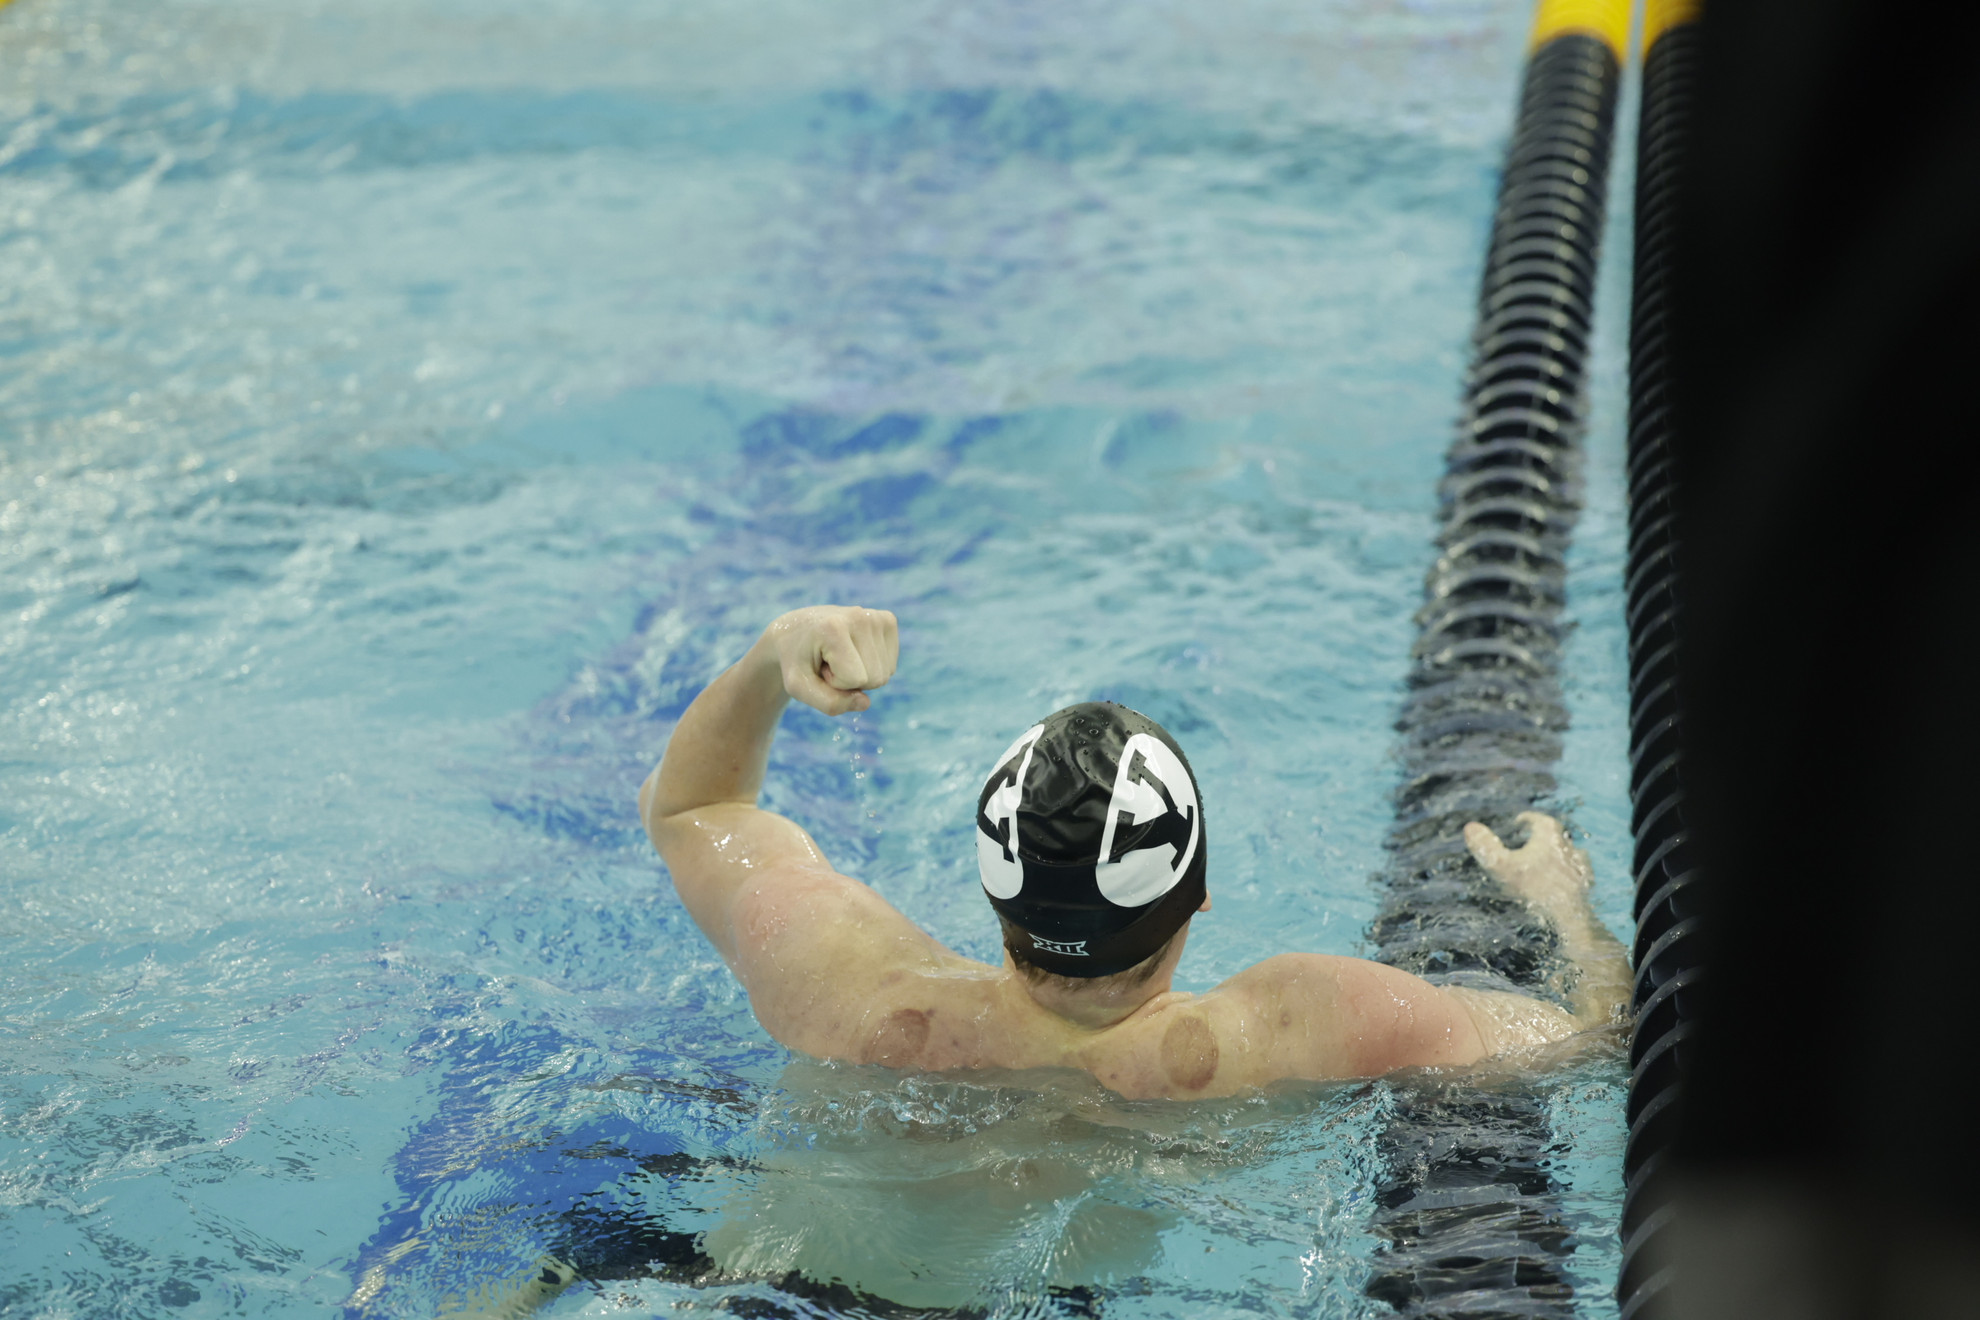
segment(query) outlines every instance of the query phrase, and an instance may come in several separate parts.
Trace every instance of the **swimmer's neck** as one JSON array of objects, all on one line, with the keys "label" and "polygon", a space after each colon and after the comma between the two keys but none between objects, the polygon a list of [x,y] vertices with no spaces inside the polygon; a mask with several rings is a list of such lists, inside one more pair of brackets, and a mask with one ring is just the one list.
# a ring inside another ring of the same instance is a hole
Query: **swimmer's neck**
[{"label": "swimmer's neck", "polygon": [[1060,980],[1033,983],[1018,971],[1006,954],[1005,968],[1021,990],[1039,1008],[1081,1030],[1093,1033],[1115,1027],[1173,997],[1172,986],[1174,965],[1181,952],[1179,943],[1165,967],[1136,985],[1086,985],[1068,991]]}]

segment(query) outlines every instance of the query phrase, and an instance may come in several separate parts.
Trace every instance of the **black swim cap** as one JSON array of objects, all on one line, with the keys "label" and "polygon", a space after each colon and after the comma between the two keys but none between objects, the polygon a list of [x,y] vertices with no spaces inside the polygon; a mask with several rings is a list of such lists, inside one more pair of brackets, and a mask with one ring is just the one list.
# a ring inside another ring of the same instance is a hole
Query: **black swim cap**
[{"label": "black swim cap", "polygon": [[1203,903],[1206,849],[1199,791],[1183,751],[1160,725],[1125,706],[1095,702],[1063,708],[1025,732],[997,762],[978,800],[977,839],[981,882],[1003,924],[1005,944],[1031,964],[1060,975],[1089,979],[1122,971],[1153,955]]}]

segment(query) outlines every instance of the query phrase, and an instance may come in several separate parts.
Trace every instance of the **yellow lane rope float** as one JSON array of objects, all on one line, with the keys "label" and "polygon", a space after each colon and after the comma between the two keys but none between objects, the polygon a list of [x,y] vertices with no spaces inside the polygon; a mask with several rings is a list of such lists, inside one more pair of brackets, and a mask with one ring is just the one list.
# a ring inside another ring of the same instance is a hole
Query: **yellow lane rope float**
[{"label": "yellow lane rope float", "polygon": [[[1609,46],[1619,65],[1626,61],[1632,6],[1631,0],[1540,0],[1529,42],[1529,50],[1535,50],[1557,37],[1568,34],[1592,35]],[[1657,0],[1651,0],[1651,8],[1657,8]]]},{"label": "yellow lane rope float", "polygon": [[1645,0],[1641,45],[1646,61],[1658,38],[1671,29],[1697,21],[1701,8],[1700,0]]}]

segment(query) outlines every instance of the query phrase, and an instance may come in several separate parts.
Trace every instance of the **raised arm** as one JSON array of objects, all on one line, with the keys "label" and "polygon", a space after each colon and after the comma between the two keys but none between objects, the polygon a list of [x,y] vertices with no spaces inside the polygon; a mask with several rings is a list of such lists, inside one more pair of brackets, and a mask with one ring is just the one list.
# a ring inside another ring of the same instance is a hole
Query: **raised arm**
[{"label": "raised arm", "polygon": [[788,612],[772,622],[747,654],[706,688],[683,715],[660,763],[641,789],[642,814],[648,822],[721,801],[755,805],[778,718],[792,696],[829,716],[870,708],[867,690],[885,685],[892,677],[898,658],[897,623],[890,612],[853,607],[815,606]]},{"label": "raised arm", "polygon": [[817,606],[790,612],[773,621],[747,654],[703,691],[683,715],[658,766],[642,786],[639,801],[643,821],[691,915],[732,966],[736,962],[735,903],[754,876],[836,875],[807,834],[792,822],[756,807],[779,715],[792,697],[831,716],[869,708],[866,692],[890,681],[898,658],[897,624],[889,612],[838,606]]}]

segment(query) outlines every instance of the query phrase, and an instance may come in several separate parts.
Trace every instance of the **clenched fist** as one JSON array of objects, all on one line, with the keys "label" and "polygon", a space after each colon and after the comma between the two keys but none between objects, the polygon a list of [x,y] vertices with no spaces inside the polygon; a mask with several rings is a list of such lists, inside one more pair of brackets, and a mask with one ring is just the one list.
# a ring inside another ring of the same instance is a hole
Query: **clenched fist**
[{"label": "clenched fist", "polygon": [[890,682],[898,663],[898,626],[894,614],[883,610],[827,605],[794,610],[774,620],[764,634],[779,664],[785,691],[793,698],[830,716],[869,709],[871,703],[867,693]]}]

